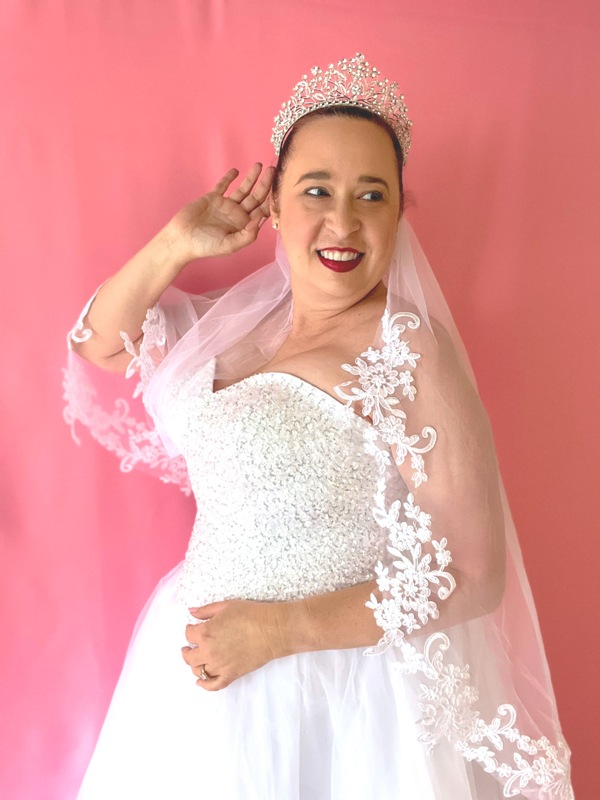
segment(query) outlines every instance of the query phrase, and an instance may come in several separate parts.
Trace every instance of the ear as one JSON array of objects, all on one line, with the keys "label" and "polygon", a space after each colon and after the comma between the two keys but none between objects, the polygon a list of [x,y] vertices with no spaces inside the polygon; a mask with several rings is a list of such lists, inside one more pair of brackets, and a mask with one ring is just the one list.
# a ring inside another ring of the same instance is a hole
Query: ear
[{"label": "ear", "polygon": [[271,195],[269,200],[270,214],[271,218],[278,217],[279,213],[279,209],[272,195]]}]

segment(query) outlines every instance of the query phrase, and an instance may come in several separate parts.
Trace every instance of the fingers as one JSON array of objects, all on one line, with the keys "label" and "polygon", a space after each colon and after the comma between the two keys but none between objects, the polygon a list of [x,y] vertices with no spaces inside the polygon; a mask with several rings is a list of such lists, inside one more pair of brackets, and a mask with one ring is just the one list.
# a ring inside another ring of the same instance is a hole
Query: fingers
[{"label": "fingers", "polygon": [[225,687],[231,682],[225,679],[221,676],[212,672],[207,664],[202,664],[197,667],[193,668],[192,671],[196,678],[196,685],[208,691],[214,691]]},{"label": "fingers", "polygon": [[196,681],[196,685],[202,688],[206,691],[212,692],[221,690],[225,688],[230,685],[234,681],[225,679],[221,676],[220,676],[206,680],[199,679]]},{"label": "fingers", "polygon": [[265,206],[264,204],[250,212],[250,219],[248,224],[245,229],[255,237],[261,227],[270,215],[268,204]]},{"label": "fingers", "polygon": [[211,692],[218,691],[230,685],[234,680],[236,676],[227,676],[219,674],[213,674],[208,665],[204,665],[204,672],[202,672],[202,668],[193,671],[197,678],[196,685],[205,690]]},{"label": "fingers", "polygon": [[[262,169],[262,164],[256,161],[238,188],[231,193],[230,197],[237,202],[241,202],[247,196],[258,177]],[[230,168],[225,174],[217,183],[214,188],[214,191],[223,195],[235,179],[240,174],[238,168]]]},{"label": "fingers", "polygon": [[260,218],[269,218],[271,211],[269,196],[267,196],[261,204],[251,213],[251,218],[255,212],[259,214]]},{"label": "fingers", "polygon": [[247,221],[243,228],[230,236],[231,244],[232,242],[231,252],[234,252],[250,244],[255,241],[257,237],[262,224],[266,221],[270,214],[268,202],[251,211],[248,215]]},{"label": "fingers", "polygon": [[185,637],[186,639],[192,647],[196,647],[206,641],[206,633],[205,629],[206,621],[195,623],[190,623],[186,625],[185,632]]},{"label": "fingers", "polygon": [[256,182],[262,170],[262,164],[259,162],[255,162],[249,170],[239,187],[231,193],[230,197],[237,202],[241,202],[249,193]]},{"label": "fingers", "polygon": [[219,677],[217,674],[213,674],[207,665],[203,663],[191,669],[193,673],[200,681],[204,682],[213,681]]},{"label": "fingers", "polygon": [[224,677],[211,670],[210,665],[204,661],[202,657],[198,654],[198,648],[182,647],[181,649],[184,660],[191,668],[192,673],[196,679],[196,685],[208,691],[217,691],[229,685],[233,679]]},{"label": "fingers", "polygon": [[274,167],[267,167],[257,184],[257,181],[262,171],[262,163],[256,162],[251,168],[239,187],[231,193],[230,198],[237,202],[249,213],[258,207],[264,204],[268,197],[270,192],[275,170]]},{"label": "fingers", "polygon": [[214,191],[222,195],[239,174],[239,170],[236,168],[231,168],[217,183],[214,188]]},{"label": "fingers", "polygon": [[270,208],[270,195],[275,171],[275,167],[267,167],[261,179],[248,198],[242,204],[249,212],[258,207],[262,208],[264,216],[269,216]]},{"label": "fingers", "polygon": [[211,618],[220,611],[226,608],[230,601],[224,600],[226,601],[216,601],[200,607],[192,607],[188,609],[191,615],[200,620],[207,620]]},{"label": "fingers", "polygon": [[199,652],[199,648],[197,647],[183,646],[181,649],[182,656],[184,660],[189,666],[194,667],[204,663],[205,659]]},{"label": "fingers", "polygon": [[[225,192],[239,175],[237,168],[230,169],[218,182],[210,194],[220,194],[225,204],[220,207],[225,210],[233,224],[238,227],[237,231],[228,233],[229,252],[234,252],[251,243],[257,238],[260,227],[270,215],[270,195],[275,169],[272,165],[263,170],[263,165],[259,162],[255,162],[242,181],[239,187],[226,196]],[[210,604],[206,607],[194,609],[190,612],[199,619],[206,619],[212,616],[211,610],[217,611],[216,604]]]}]

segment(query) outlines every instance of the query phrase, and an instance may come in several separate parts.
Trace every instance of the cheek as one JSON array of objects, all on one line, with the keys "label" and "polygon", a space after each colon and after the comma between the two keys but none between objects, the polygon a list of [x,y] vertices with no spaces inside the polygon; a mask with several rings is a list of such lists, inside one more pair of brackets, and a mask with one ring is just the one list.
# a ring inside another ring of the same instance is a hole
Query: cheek
[{"label": "cheek", "polygon": [[282,212],[281,218],[281,226],[286,234],[286,238],[297,247],[304,247],[309,246],[313,243],[319,232],[320,228],[320,223],[313,214],[300,209],[294,209],[293,213]]},{"label": "cheek", "polygon": [[315,246],[315,240],[314,229],[296,219],[290,219],[286,220],[282,217],[282,223],[280,226],[280,233],[285,250],[290,259],[300,263],[306,261],[310,256]]},{"label": "cheek", "polygon": [[381,221],[374,232],[374,236],[378,250],[383,251],[393,248],[396,238],[397,222],[396,218],[391,217]]}]

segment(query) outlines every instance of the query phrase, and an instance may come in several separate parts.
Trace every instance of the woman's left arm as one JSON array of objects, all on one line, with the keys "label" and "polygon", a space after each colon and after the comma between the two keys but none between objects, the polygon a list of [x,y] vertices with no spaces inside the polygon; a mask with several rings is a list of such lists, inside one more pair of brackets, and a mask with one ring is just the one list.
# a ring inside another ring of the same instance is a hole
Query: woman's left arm
[{"label": "woman's left arm", "polygon": [[[186,637],[191,646],[181,648],[183,657],[198,679],[196,684],[212,691],[224,688],[240,677],[263,666],[271,660],[304,652],[353,648],[365,648],[375,645],[384,633],[374,619],[373,611],[365,606],[372,594],[381,599],[376,580],[294,601],[276,602],[263,602],[247,600],[224,600],[189,610],[200,622],[186,626]],[[430,620],[425,629],[414,633],[431,633],[444,627],[450,622],[456,624],[487,613],[491,610],[479,604],[475,598],[488,590],[484,585],[477,586],[486,579],[478,573],[457,575],[457,588],[445,602],[439,618]],[[203,666],[208,679],[201,679]]]},{"label": "woman's left arm", "polygon": [[[303,652],[373,646],[381,637],[382,631],[375,621],[372,611],[364,606],[372,592],[378,593],[375,580],[335,591],[309,597],[301,600],[281,602],[262,602],[242,600],[229,600],[216,602],[190,611],[200,622],[186,627],[186,637],[192,646],[182,648],[183,657],[198,678],[197,684],[210,691],[224,688],[238,678],[264,665],[274,659]],[[201,680],[203,666],[209,679]]]}]

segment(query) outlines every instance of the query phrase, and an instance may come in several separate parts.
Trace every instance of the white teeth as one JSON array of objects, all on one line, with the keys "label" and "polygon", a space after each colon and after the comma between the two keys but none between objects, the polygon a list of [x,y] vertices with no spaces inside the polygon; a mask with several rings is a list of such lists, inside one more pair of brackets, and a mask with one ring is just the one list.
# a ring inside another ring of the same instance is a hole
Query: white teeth
[{"label": "white teeth", "polygon": [[317,252],[322,256],[330,260],[339,261],[348,261],[357,259],[362,254],[358,253],[346,252],[332,251],[322,250]]}]

